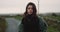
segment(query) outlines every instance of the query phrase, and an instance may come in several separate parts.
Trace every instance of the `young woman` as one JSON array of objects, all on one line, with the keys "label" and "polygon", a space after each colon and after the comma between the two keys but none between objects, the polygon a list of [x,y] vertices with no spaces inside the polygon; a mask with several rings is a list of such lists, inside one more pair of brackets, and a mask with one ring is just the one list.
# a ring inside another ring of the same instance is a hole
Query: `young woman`
[{"label": "young woman", "polygon": [[[19,26],[20,28],[19,29],[21,30],[19,32],[23,31],[23,32],[43,32],[44,31],[44,29],[46,30],[47,28],[46,28],[47,26],[45,25],[46,27],[45,28],[43,27],[44,25],[43,21],[41,21],[41,19],[40,20],[36,13],[37,13],[37,10],[35,4],[31,2],[27,4],[25,13],[24,13],[24,16],[21,23],[23,26]],[[22,28],[24,29],[22,30]],[[46,29],[45,29],[46,28]],[[45,32],[46,32],[46,31]]]}]

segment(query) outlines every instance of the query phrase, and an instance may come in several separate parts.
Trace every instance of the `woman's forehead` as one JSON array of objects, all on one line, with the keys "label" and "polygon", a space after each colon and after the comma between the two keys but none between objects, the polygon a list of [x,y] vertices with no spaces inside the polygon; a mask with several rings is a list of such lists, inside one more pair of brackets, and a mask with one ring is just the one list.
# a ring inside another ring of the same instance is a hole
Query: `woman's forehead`
[{"label": "woman's forehead", "polygon": [[32,8],[34,6],[30,5],[29,4],[28,8]]}]

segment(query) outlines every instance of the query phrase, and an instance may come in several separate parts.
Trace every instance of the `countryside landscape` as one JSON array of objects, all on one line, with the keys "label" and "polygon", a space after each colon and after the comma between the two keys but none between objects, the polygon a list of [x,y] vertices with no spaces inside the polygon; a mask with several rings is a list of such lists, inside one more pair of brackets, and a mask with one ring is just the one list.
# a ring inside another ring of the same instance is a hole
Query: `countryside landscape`
[{"label": "countryside landscape", "polygon": [[[17,30],[15,30],[15,32],[17,31],[18,32],[18,26],[19,26],[19,22],[21,22],[22,19],[23,17],[23,15],[21,14],[0,15],[0,32],[7,32],[10,31],[11,32],[9,29],[11,28],[14,29],[14,28],[11,27],[9,27],[10,24],[9,23],[11,22],[11,26],[16,26],[15,28],[16,28]],[[43,17],[44,19],[47,23],[48,24],[48,27],[47,27],[48,29],[47,30],[48,30],[48,32],[60,32],[60,13],[46,13],[46,14],[38,14],[38,16],[40,16]],[[12,25],[13,22],[14,24]],[[11,21],[9,22],[9,21]],[[9,30],[7,31],[7,30]],[[16,23],[15,23],[16,22]],[[9,28],[9,29],[8,28]],[[14,32],[14,31],[13,32]]]}]

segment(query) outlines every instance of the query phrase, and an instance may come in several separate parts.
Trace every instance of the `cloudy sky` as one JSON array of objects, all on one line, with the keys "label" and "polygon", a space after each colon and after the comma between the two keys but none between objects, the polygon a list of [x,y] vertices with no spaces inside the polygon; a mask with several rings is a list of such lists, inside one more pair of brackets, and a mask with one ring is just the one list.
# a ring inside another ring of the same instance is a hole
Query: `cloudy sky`
[{"label": "cloudy sky", "polygon": [[[37,8],[38,11],[38,1],[36,0],[24,0],[26,1],[22,0],[0,0],[0,14],[16,14],[14,13],[20,14],[25,12],[26,5],[30,2],[36,3],[35,4]],[[56,12],[60,12],[60,0],[39,0],[39,11],[36,12],[39,13],[51,13]]]}]

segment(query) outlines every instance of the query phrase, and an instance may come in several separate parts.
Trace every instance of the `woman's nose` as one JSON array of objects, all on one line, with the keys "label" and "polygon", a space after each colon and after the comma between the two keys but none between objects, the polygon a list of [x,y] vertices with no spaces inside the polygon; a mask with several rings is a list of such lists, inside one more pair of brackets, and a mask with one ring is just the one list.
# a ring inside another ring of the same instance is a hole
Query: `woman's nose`
[{"label": "woman's nose", "polygon": [[30,10],[32,10],[31,7]]}]

